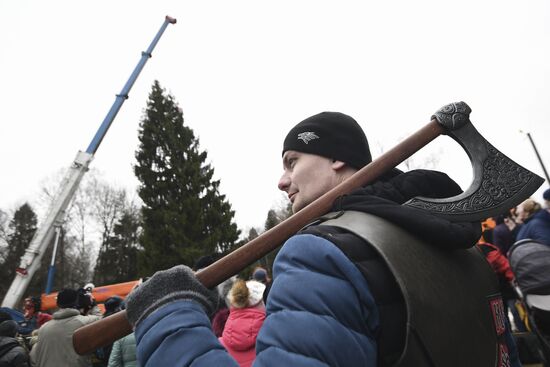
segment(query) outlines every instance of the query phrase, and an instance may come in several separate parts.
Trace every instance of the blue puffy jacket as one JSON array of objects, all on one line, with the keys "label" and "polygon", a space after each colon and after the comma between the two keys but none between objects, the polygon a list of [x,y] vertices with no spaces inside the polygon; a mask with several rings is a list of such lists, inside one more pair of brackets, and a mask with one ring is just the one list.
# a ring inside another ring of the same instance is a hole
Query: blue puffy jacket
[{"label": "blue puffy jacket", "polygon": [[531,239],[542,243],[550,246],[550,212],[544,209],[540,210],[527,220],[525,224],[521,227],[516,238],[516,241],[527,239]]},{"label": "blue puffy jacket", "polygon": [[[289,239],[278,254],[273,270],[274,278],[267,305],[267,317],[257,339],[257,356],[254,366],[376,366],[376,343],[372,334],[378,324],[378,316],[376,306],[363,276],[353,263],[335,246],[328,240],[309,234],[300,234]],[[141,366],[238,366],[223,348],[211,330],[209,319],[198,304],[191,301],[178,301],[165,306],[140,323],[136,331],[138,358]]]}]

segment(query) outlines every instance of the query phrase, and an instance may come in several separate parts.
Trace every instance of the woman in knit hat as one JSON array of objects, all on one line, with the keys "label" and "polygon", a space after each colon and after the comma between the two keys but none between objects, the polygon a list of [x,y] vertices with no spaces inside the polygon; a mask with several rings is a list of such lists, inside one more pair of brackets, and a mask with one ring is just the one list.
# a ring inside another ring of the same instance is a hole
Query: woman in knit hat
[{"label": "woman in knit hat", "polygon": [[230,314],[225,326],[222,336],[219,339],[227,350],[239,364],[242,367],[250,367],[254,361],[256,355],[255,350],[256,338],[265,318],[265,305],[262,298],[265,289],[265,285],[255,280],[246,281],[242,280],[237,280],[232,287],[229,293],[228,297],[230,304]]}]

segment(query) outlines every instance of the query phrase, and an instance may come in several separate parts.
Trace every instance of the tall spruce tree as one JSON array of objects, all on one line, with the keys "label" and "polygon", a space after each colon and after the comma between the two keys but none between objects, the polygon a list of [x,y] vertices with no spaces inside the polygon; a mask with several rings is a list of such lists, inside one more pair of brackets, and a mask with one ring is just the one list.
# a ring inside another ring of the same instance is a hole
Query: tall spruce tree
[{"label": "tall spruce tree", "polygon": [[145,250],[139,254],[139,271],[141,275],[150,275],[155,271],[179,264],[192,265],[200,256],[217,252],[225,252],[232,248],[239,235],[238,227],[233,222],[234,213],[224,195],[220,194],[218,189],[220,181],[212,179],[214,171],[206,161],[208,153],[199,150],[199,142],[192,129],[184,125],[183,115],[172,95],[168,95],[156,80],[152,87],[144,117],[140,124],[139,137],[140,145],[136,153],[137,164],[134,168],[135,174],[141,183],[138,192],[144,203],[142,208],[143,228],[140,243]]},{"label": "tall spruce tree", "polygon": [[0,271],[0,275],[4,281],[0,282],[0,290],[2,299],[15,275],[15,269],[19,266],[21,258],[32,239],[37,228],[37,218],[35,213],[28,203],[25,203],[15,211],[13,218],[10,222],[8,227],[7,244],[8,245]]}]

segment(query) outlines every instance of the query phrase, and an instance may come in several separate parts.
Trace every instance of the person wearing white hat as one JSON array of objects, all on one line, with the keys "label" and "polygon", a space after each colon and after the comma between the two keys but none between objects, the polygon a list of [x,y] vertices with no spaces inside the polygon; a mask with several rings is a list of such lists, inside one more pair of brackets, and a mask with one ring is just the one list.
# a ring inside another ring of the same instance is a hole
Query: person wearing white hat
[{"label": "person wearing white hat", "polygon": [[243,280],[238,280],[233,285],[228,295],[228,299],[230,304],[230,314],[227,321],[222,335],[219,339],[222,344],[238,363],[240,367],[247,367],[251,366],[255,359],[256,355],[255,349],[256,339],[265,318],[265,306],[263,300],[263,294],[266,288],[264,284],[254,280],[250,280],[246,282]]}]

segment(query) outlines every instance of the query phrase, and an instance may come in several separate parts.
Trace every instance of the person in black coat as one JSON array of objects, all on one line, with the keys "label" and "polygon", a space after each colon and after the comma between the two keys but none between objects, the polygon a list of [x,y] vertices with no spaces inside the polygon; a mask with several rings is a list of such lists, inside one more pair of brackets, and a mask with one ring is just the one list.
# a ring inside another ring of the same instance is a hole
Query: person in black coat
[{"label": "person in black coat", "polygon": [[28,367],[30,366],[28,354],[21,344],[15,338],[17,331],[17,324],[7,312],[0,311],[0,367]]}]

